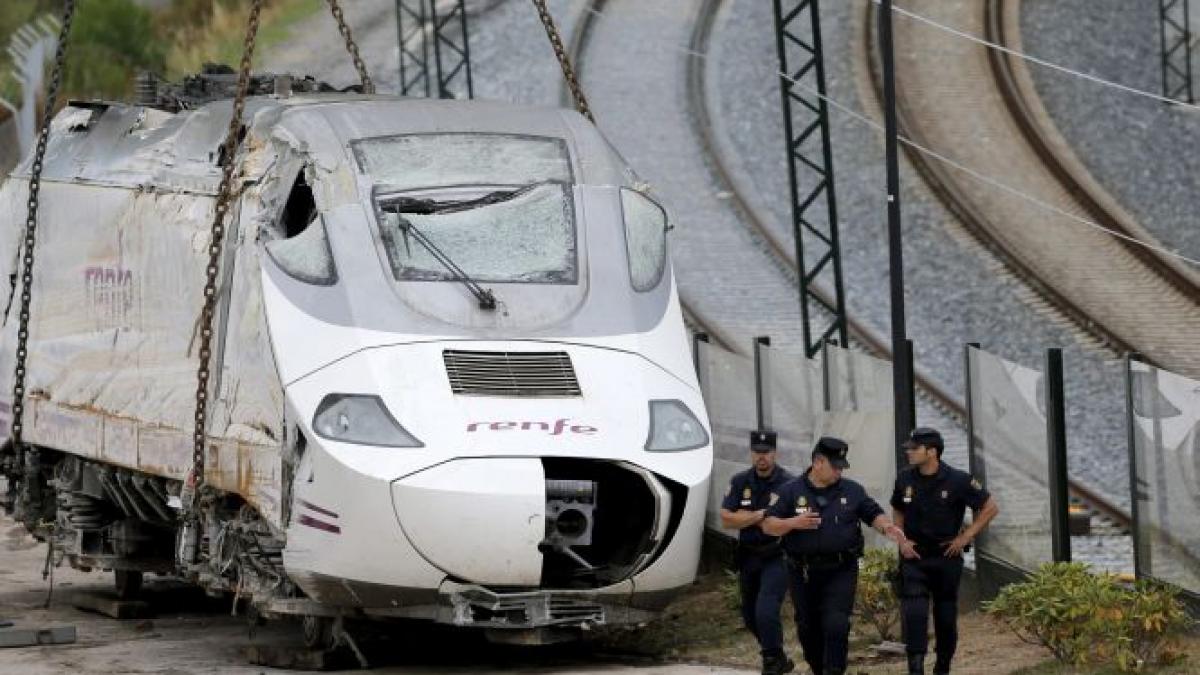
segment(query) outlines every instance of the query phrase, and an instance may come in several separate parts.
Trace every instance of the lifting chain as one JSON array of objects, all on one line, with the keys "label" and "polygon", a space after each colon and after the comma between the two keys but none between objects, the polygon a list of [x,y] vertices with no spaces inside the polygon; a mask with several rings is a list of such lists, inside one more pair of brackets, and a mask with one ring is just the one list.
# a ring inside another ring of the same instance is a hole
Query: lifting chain
[{"label": "lifting chain", "polygon": [[29,327],[32,298],[32,288],[41,177],[49,136],[49,128],[54,115],[65,66],[69,35],[75,10],[75,0],[66,0],[57,46],[53,71],[45,102],[38,139],[31,167],[28,192],[28,209],[24,235],[22,265],[19,323],[12,405],[12,430],[15,449],[20,459],[23,448],[23,418]]},{"label": "lifting chain", "polygon": [[193,507],[198,500],[204,482],[206,451],[206,437],[213,324],[217,301],[217,282],[226,227],[225,221],[234,195],[233,176],[237,161],[237,151],[241,141],[245,101],[250,80],[252,60],[263,0],[252,0],[238,77],[237,87],[229,127],[221,150],[224,161],[222,177],[217,192],[214,218],[212,226],[200,329],[199,365],[197,375],[193,468],[189,480],[193,481],[192,498],[183,502],[183,518],[195,518]]},{"label": "lifting chain", "polygon": [[365,63],[361,57],[358,47],[354,40],[349,26],[346,21],[342,10],[337,0],[328,0],[332,14],[338,25],[338,29],[345,41],[346,47],[352,59],[361,81],[364,94],[375,94],[375,88],[367,70]]},{"label": "lifting chain", "polygon": [[533,0],[545,29],[572,95],[575,102],[576,109],[595,125],[595,120],[587,101],[580,83],[567,53],[556,25],[548,9],[546,0]]}]

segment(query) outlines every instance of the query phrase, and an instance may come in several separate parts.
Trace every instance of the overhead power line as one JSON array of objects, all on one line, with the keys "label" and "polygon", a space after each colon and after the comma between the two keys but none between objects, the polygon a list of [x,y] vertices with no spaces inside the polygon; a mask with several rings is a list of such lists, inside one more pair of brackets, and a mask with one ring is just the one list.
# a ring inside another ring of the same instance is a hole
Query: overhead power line
[{"label": "overhead power line", "polygon": [[[1117,238],[1180,260],[1200,268],[1200,260],[1106,227],[1101,224],[1055,206],[1006,183],[948,157],[903,136],[899,136],[899,141],[919,152],[933,158],[986,184],[1030,203],[1039,208],[1062,216],[1074,222]],[[796,87],[821,100],[855,120],[882,133],[883,125],[828,96],[796,80],[788,74],[776,70],[775,74],[793,83]],[[651,40],[660,45],[680,53],[705,60],[710,60],[709,54],[664,40]],[[608,11],[601,11],[593,7],[586,10],[604,21],[621,21],[620,18],[609,16]],[[1156,95],[1145,93],[1150,97],[1161,98]]]}]

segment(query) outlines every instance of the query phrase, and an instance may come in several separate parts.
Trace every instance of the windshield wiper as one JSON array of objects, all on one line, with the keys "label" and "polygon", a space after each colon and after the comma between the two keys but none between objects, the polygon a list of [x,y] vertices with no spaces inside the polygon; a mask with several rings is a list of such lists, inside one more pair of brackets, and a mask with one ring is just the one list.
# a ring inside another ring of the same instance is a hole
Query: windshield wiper
[{"label": "windshield wiper", "polygon": [[463,283],[478,301],[480,309],[487,310],[496,310],[496,300],[492,291],[484,288],[472,278],[410,221],[404,217],[403,213],[411,213],[395,202],[389,202],[381,205],[381,209],[385,212],[396,215],[399,229],[403,232],[406,238],[410,235],[414,238],[441,264],[459,281]]},{"label": "windshield wiper", "polygon": [[407,213],[417,215],[428,215],[450,213],[464,211],[509,201],[525,194],[535,188],[546,183],[534,183],[522,187],[491,192],[477,198],[466,200],[439,200],[423,198],[400,196],[388,198],[384,200],[386,210],[393,213]]}]

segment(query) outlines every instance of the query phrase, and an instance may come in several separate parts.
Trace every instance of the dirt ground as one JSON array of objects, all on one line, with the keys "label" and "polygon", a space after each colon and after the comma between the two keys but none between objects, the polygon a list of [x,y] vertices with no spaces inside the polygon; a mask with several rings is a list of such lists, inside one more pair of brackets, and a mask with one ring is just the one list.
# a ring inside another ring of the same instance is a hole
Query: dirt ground
[{"label": "dirt ground", "polygon": [[[299,646],[299,626],[281,621],[251,628],[245,618],[231,616],[228,600],[208,600],[203,593],[170,580],[148,580],[145,592],[156,611],[155,618],[119,621],[78,610],[70,602],[72,592],[108,592],[113,583],[111,573],[82,573],[62,566],[55,571],[55,587],[50,608],[43,608],[49,584],[40,577],[46,549],[11,521],[0,516],[0,618],[16,622],[16,627],[76,626],[78,638],[75,644],[0,650],[0,675],[64,675],[146,673],[177,675],[196,673],[274,673],[295,672],[250,666],[241,650],[248,645]],[[436,629],[425,624],[401,626],[365,644],[377,672],[436,673],[522,672],[579,674],[641,671],[658,675],[743,674],[758,672],[757,645],[741,626],[733,587],[721,573],[707,576],[692,592],[671,606],[661,620],[641,628],[600,630],[584,643],[552,648],[498,647],[463,631]],[[1075,671],[1053,668],[1046,650],[1025,644],[980,613],[967,613],[960,620],[961,639],[954,672],[960,674],[1020,673],[1024,675],[1066,675]],[[903,658],[873,655],[874,633],[856,621],[850,673],[855,675],[905,673]],[[1161,672],[1200,673],[1200,641],[1191,642],[1195,655],[1189,665]],[[785,628],[788,652],[799,660],[794,631],[785,605]]]},{"label": "dirt ground", "polygon": [[[606,637],[614,650],[678,660],[749,669],[758,666],[757,644],[741,626],[734,582],[722,574],[706,576],[693,592],[671,606],[662,621],[639,630],[615,631]],[[994,620],[978,611],[961,614],[959,622],[960,641],[953,665],[955,675],[1066,675],[1115,672],[1102,670],[1076,670],[1059,667],[1045,648],[1025,643]],[[854,675],[885,675],[907,673],[906,663],[903,656],[878,656],[873,648],[878,642],[876,631],[856,617],[852,625],[850,667],[848,672]],[[1185,664],[1149,672],[1200,675],[1200,637],[1193,637],[1186,646],[1191,656]],[[792,608],[788,600],[784,607],[785,649],[798,663],[798,672],[808,672],[800,664],[799,648],[791,618]],[[925,668],[932,670],[931,654]]]}]

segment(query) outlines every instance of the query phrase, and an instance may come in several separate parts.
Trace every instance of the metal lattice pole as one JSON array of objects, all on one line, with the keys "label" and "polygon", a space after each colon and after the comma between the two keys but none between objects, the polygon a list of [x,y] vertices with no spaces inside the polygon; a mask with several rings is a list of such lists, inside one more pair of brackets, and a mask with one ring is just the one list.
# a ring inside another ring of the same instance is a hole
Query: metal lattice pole
[{"label": "metal lattice pole", "polygon": [[1161,64],[1163,96],[1174,100],[1191,104],[1195,103],[1192,79],[1190,9],[1190,0],[1159,0]]},{"label": "metal lattice pole", "polygon": [[427,4],[426,0],[396,0],[396,13],[399,48],[400,94],[405,95],[424,96],[428,97],[431,93],[429,73],[429,44],[426,38],[426,25],[428,21],[426,14]]},{"label": "metal lattice pole", "polygon": [[463,88],[465,84],[465,98],[473,98],[473,91],[465,0],[457,0],[448,11],[439,13],[436,1],[430,0],[430,14],[434,28],[434,49],[437,68],[437,90],[440,98],[462,98]]},{"label": "metal lattice pole", "polygon": [[[799,270],[800,302],[806,355],[813,357],[827,340],[835,338],[842,344],[847,344],[847,333],[832,156],[820,27],[818,0],[774,0],[776,38],[781,76],[780,81],[791,192],[792,224]],[[832,302],[827,302],[816,290],[819,284],[833,291]],[[811,95],[814,89],[820,96]]]},{"label": "metal lattice pole", "polygon": [[405,95],[447,98],[474,98],[465,0],[396,0],[396,13],[399,44],[400,94]]}]

